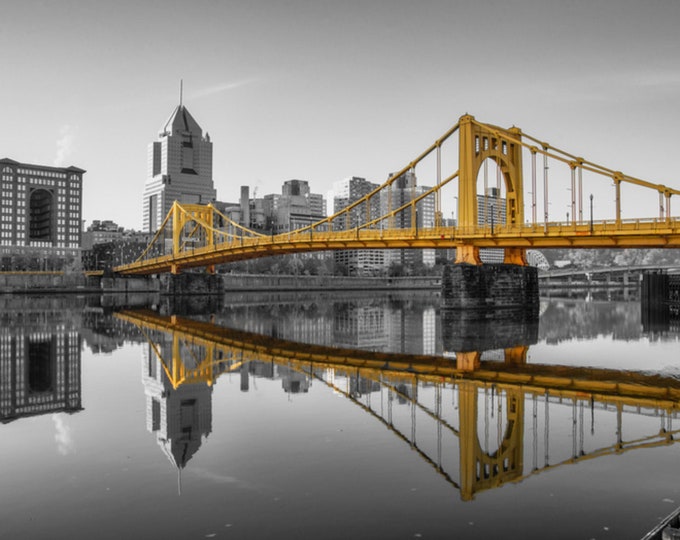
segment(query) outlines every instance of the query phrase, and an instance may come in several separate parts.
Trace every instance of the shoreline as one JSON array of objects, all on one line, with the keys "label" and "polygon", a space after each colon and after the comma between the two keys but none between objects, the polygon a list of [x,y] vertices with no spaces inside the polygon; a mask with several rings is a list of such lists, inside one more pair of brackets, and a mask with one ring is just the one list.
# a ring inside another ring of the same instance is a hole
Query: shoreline
[{"label": "shoreline", "polygon": [[[222,292],[246,291],[278,291],[407,290],[441,290],[441,276],[377,277],[347,276],[270,275],[266,274],[216,274],[222,283]],[[0,274],[0,295],[83,294],[168,293],[163,292],[162,279],[155,278],[127,277],[106,278],[87,276],[83,274],[65,274],[43,273],[29,274]],[[539,289],[544,290],[582,290],[631,288],[639,288],[639,283],[634,281],[629,283],[613,282],[551,282],[545,277],[539,276]]]}]

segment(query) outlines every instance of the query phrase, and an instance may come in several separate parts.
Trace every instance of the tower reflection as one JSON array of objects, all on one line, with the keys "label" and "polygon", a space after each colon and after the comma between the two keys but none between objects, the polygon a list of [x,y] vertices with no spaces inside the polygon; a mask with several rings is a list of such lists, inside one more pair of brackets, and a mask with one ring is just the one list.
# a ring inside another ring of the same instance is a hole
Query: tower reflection
[{"label": "tower reflection", "polygon": [[[202,367],[209,359],[205,357],[206,352],[212,356],[214,349],[191,344],[171,333],[144,331],[148,344],[144,352],[143,382],[146,396],[147,430],[155,434],[158,445],[174,466],[181,471],[200,448],[203,439],[209,435],[212,429],[212,379],[201,376],[195,378],[189,375]],[[165,358],[177,358],[181,361],[172,361],[169,365],[164,362]]]}]

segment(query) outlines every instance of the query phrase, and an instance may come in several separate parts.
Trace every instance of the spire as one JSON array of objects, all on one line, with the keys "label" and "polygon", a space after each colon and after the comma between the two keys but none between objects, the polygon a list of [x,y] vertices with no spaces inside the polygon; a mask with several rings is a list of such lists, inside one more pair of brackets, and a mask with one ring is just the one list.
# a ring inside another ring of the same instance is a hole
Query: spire
[{"label": "spire", "polygon": [[179,100],[179,104],[180,108],[182,107],[183,97],[183,79],[180,79],[180,89]]}]

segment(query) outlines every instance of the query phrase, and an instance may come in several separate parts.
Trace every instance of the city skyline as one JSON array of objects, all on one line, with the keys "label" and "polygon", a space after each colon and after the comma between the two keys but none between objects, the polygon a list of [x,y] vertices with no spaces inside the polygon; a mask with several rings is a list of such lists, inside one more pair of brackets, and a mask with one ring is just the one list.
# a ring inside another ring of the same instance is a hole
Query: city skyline
[{"label": "city skyline", "polygon": [[[180,79],[184,81],[183,102],[214,143],[214,179],[218,200],[238,201],[241,184],[257,188],[260,194],[276,193],[287,179],[306,179],[314,192],[325,194],[335,181],[356,175],[379,184],[425,149],[465,113],[500,126],[516,125],[550,143],[624,173],[679,188],[674,160],[680,111],[675,104],[680,86],[677,64],[680,42],[675,27],[680,18],[680,4],[671,1],[569,2],[520,0],[509,2],[308,2],[197,2],[190,4],[156,1],[108,3],[71,0],[51,3],[10,1],[0,24],[0,57],[5,70],[0,95],[5,106],[5,128],[0,136],[0,156],[27,163],[82,167],[88,171],[83,184],[83,220],[110,219],[127,228],[141,229],[148,143],[179,102]],[[569,194],[554,193],[551,214],[563,216]],[[596,203],[612,196],[607,182],[595,189]],[[635,201],[624,200],[624,217],[632,215]],[[432,178],[418,178],[421,184],[433,185]]]}]

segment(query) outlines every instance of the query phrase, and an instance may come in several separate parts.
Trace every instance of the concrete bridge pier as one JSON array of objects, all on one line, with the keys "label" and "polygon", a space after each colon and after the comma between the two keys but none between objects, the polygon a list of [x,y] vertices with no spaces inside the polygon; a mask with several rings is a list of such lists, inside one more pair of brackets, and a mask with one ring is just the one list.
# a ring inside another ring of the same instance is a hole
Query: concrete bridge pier
[{"label": "concrete bridge pier", "polygon": [[164,295],[178,296],[187,295],[220,295],[224,293],[223,281],[220,275],[209,273],[188,272],[176,274],[162,274],[160,277],[160,293]]},{"label": "concrete bridge pier", "polygon": [[670,275],[662,271],[644,272],[642,277],[641,288],[641,309],[643,329],[647,331],[669,331],[672,319],[677,320],[680,316],[680,275]]},{"label": "concrete bridge pier", "polygon": [[538,270],[534,267],[516,264],[476,264],[456,263],[445,267],[442,278],[441,307],[445,309],[478,310],[518,309],[531,313],[538,313],[539,301]]}]

